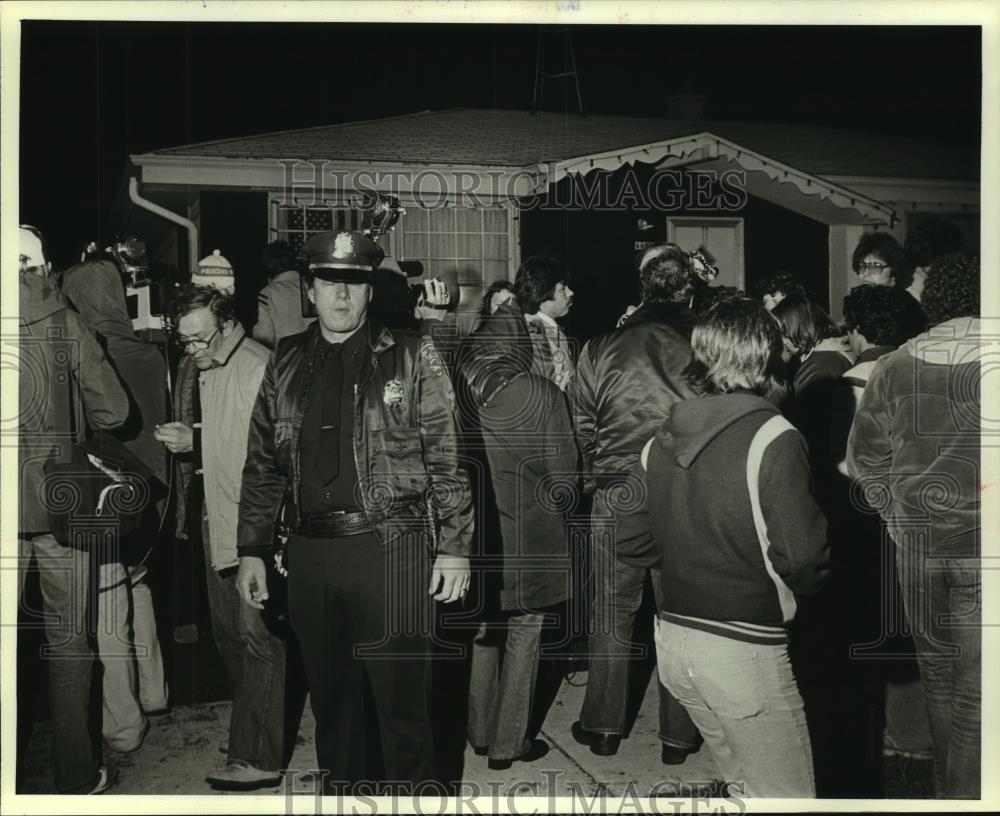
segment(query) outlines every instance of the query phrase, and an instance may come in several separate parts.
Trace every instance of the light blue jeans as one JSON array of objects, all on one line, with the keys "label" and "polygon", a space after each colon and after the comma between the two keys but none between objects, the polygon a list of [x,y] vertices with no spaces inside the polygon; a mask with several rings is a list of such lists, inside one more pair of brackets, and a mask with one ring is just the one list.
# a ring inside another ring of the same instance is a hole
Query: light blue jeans
[{"label": "light blue jeans", "polygon": [[787,645],[757,645],[681,626],[656,618],[655,633],[659,679],[686,709],[704,738],[726,783],[742,786],[742,796],[815,798],[813,759],[802,699],[793,676]]},{"label": "light blue jeans", "polygon": [[145,567],[130,571],[120,563],[101,564],[99,575],[100,592],[97,639],[99,656],[103,667],[103,709],[102,734],[109,748],[123,752],[134,750],[141,744],[148,726],[145,712],[166,709],[168,702],[167,687],[161,650],[157,635],[152,596],[145,578]]}]

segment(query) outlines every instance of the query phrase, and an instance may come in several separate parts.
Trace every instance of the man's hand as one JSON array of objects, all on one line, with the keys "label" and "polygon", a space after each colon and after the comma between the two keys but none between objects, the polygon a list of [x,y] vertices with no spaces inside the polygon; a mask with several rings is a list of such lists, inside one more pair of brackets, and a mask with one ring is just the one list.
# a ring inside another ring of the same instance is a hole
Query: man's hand
[{"label": "man's hand", "polygon": [[426,295],[424,302],[426,306],[431,306],[445,308],[449,303],[449,293],[447,283],[438,279],[434,278],[425,281],[424,284]]},{"label": "man's hand", "polygon": [[429,592],[436,600],[448,603],[463,599],[467,593],[470,580],[469,558],[441,553],[436,557],[433,567]]},{"label": "man's hand", "polygon": [[157,425],[154,432],[154,438],[165,445],[170,452],[176,454],[189,452],[193,450],[193,429],[181,422],[170,422],[162,425]]},{"label": "man's hand", "polygon": [[425,297],[422,304],[415,309],[416,315],[420,320],[443,320],[444,312],[449,303],[449,294],[447,284],[439,279],[429,279],[424,281]]},{"label": "man's hand", "polygon": [[264,609],[263,602],[269,598],[267,587],[266,571],[264,562],[262,558],[253,556],[240,556],[236,581],[237,589],[242,600],[251,607],[260,610]]}]

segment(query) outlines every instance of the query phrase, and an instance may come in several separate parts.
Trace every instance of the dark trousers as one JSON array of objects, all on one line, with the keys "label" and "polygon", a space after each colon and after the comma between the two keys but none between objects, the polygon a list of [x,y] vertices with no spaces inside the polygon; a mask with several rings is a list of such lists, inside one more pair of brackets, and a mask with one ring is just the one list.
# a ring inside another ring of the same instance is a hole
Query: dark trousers
[{"label": "dark trousers", "polygon": [[254,609],[242,601],[236,588],[236,569],[232,568],[219,573],[208,563],[208,541],[205,529],[207,586],[214,640],[227,672],[233,696],[233,702],[229,730],[229,761],[242,760],[261,770],[278,770],[283,766],[285,734],[285,691],[286,645],[283,639],[269,628],[261,611]]},{"label": "dark trousers", "polygon": [[90,553],[63,546],[51,533],[20,541],[20,564],[19,601],[23,590],[25,576],[31,557],[35,557],[39,572],[47,643],[42,657],[48,662],[49,697],[52,725],[53,767],[57,793],[84,794],[97,782],[99,764],[88,723],[93,655],[88,641],[87,620],[88,599],[91,591]]},{"label": "dark trousers", "polygon": [[[589,642],[590,655],[588,684],[580,718],[583,728],[599,733],[623,735],[626,730],[629,678],[634,660],[642,658],[641,645],[633,643],[636,617],[642,602],[643,588],[646,575],[650,574],[659,610],[661,587],[659,569],[649,570],[621,560],[616,556],[613,537],[600,534],[596,527],[591,551],[595,580],[593,630]],[[659,691],[659,738],[665,744],[682,748],[696,748],[701,742],[701,736],[684,707],[676,700],[662,683],[657,683]]]},{"label": "dark trousers", "polygon": [[372,533],[333,539],[310,539],[291,535],[289,543],[289,610],[291,623],[298,637],[310,689],[310,698],[316,722],[317,761],[328,785],[368,780],[364,695],[366,677],[371,686],[380,730],[385,776],[390,781],[417,782],[434,778],[434,752],[430,713],[430,659],[433,631],[433,602],[429,597],[430,555],[425,546],[411,538],[380,545]]}]

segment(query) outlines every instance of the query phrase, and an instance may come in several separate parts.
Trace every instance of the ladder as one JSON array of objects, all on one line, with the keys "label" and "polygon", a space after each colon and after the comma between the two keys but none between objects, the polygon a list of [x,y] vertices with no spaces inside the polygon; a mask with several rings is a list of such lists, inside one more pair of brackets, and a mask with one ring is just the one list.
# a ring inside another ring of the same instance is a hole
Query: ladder
[{"label": "ladder", "polygon": [[[544,84],[546,80],[572,77],[576,92],[577,101],[580,115],[585,115],[583,105],[579,79],[577,72],[570,30],[569,26],[543,26],[539,26],[534,91],[531,115],[540,111],[543,103]],[[547,41],[554,36],[561,36],[565,38],[563,53],[563,70],[552,72],[548,72],[546,57]]]}]

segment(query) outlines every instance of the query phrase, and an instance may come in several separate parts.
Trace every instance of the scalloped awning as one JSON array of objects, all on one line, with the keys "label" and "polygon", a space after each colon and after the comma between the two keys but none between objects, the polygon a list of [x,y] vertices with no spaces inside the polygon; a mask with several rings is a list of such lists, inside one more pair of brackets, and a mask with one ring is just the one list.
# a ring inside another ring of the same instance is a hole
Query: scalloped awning
[{"label": "scalloped awning", "polygon": [[602,153],[562,160],[549,164],[543,184],[554,184],[569,175],[576,174],[585,175],[594,170],[614,171],[627,164],[643,163],[666,169],[685,167],[719,171],[738,168],[745,172],[747,192],[828,225],[892,225],[898,218],[892,207],[844,187],[792,167],[708,132],[696,135]]}]

